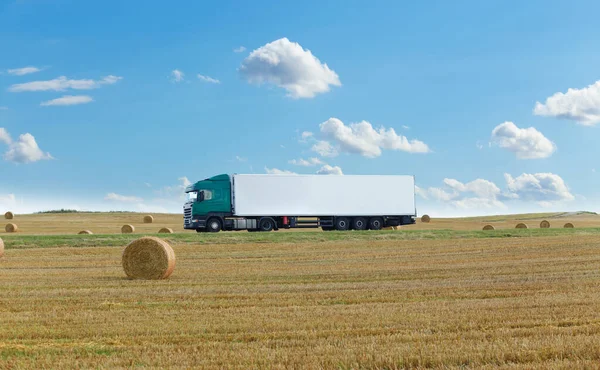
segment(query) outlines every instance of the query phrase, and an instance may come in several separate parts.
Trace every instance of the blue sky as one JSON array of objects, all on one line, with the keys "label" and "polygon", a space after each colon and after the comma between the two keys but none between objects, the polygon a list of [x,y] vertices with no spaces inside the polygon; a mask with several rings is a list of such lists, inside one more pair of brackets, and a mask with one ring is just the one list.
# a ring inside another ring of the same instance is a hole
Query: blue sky
[{"label": "blue sky", "polygon": [[34,0],[0,1],[0,208],[24,212],[63,207],[96,210],[180,211],[182,184],[220,173],[260,173],[271,172],[369,174],[414,174],[418,185],[417,212],[438,216],[540,211],[599,210],[598,126],[600,115],[600,52],[597,19],[600,3],[592,1],[482,1],[359,2],[355,1],[255,2],[143,2]]}]

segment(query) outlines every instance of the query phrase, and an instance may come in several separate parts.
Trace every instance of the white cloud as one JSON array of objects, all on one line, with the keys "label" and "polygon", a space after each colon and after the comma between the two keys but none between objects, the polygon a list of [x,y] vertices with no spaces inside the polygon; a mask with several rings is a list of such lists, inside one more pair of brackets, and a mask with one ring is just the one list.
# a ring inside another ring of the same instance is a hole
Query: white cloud
[{"label": "white cloud", "polygon": [[393,128],[386,129],[382,126],[376,131],[368,121],[362,121],[358,123],[353,123],[347,126],[340,120],[336,118],[331,118],[320,124],[320,131],[322,136],[335,142],[339,147],[340,151],[359,154],[366,157],[373,158],[380,156],[382,152],[382,149],[403,151],[411,153],[426,153],[430,152],[429,147],[424,143],[418,140],[408,140],[405,136],[397,135]]},{"label": "white cloud", "polygon": [[246,51],[246,47],[242,46],[239,47],[234,49],[233,51],[236,53],[241,53],[245,51]]},{"label": "white cloud", "polygon": [[533,127],[520,129],[512,122],[504,122],[493,129],[492,134],[492,141],[501,147],[515,153],[517,158],[522,159],[537,159],[546,158],[552,155],[556,149],[556,145]]},{"label": "white cloud", "polygon": [[338,153],[337,149],[332,146],[328,141],[319,141],[311,147],[311,150],[315,152],[324,157],[334,157],[338,155]]},{"label": "white cloud", "polygon": [[419,188],[416,193],[425,199],[433,198],[435,200],[447,203],[457,208],[465,209],[482,208],[505,208],[505,205],[498,199],[502,197],[501,191],[493,182],[482,179],[477,179],[467,183],[463,183],[455,179],[445,178],[443,182],[446,188],[429,187],[427,190]]},{"label": "white cloud", "polygon": [[297,173],[290,171],[286,170],[282,170],[275,168],[269,168],[265,167],[265,170],[267,174],[281,174],[296,175]]},{"label": "white cloud", "polygon": [[410,127],[406,125],[402,125],[401,127],[407,130],[411,129],[410,128]]},{"label": "white cloud", "polygon": [[247,162],[247,158],[235,155],[237,156],[235,157],[238,162]]},{"label": "white cloud", "polygon": [[342,169],[338,166],[332,166],[325,164],[327,165],[322,166],[316,173],[318,174],[325,175],[343,175]]},{"label": "white cloud", "polygon": [[171,73],[172,81],[176,82],[180,82],[184,80],[184,73],[181,71],[177,69],[174,69]]},{"label": "white cloud", "polygon": [[547,98],[544,104],[537,102],[534,108],[534,115],[554,117],[564,119],[572,120],[586,126],[592,126],[600,123],[600,80],[593,84],[581,89],[569,88],[566,93],[558,92]]},{"label": "white cloud", "polygon": [[568,201],[576,199],[570,192],[563,179],[558,175],[551,173],[541,173],[529,174],[525,173],[515,178],[505,172],[504,176],[507,184],[508,190],[516,196],[516,198],[527,201],[545,202]]},{"label": "white cloud", "polygon": [[9,134],[6,130],[5,128],[0,127],[0,142],[2,142],[8,145],[10,145],[12,142],[11,136]]},{"label": "white cloud", "polygon": [[420,188],[419,186],[415,185],[415,194],[426,200],[430,199],[429,198],[428,194],[426,189]]},{"label": "white cloud", "polygon": [[217,84],[220,84],[220,81],[211,77],[199,74],[196,76],[201,80],[205,82]]},{"label": "white cloud", "polygon": [[305,159],[301,158],[297,160],[295,159],[288,161],[288,163],[299,166],[303,166],[307,167],[319,165],[323,165],[324,163],[320,159],[315,157],[310,157],[312,158]]},{"label": "white cloud", "polygon": [[325,64],[320,62],[309,50],[305,50],[297,43],[290,42],[287,38],[281,38],[265,45],[251,52],[249,56],[243,61],[239,70],[249,83],[260,84],[266,83],[275,85],[286,90],[289,97],[296,98],[311,98],[318,94],[330,91],[330,86],[341,86],[339,76]]},{"label": "white cloud", "polygon": [[3,156],[6,161],[25,164],[26,163],[30,163],[42,160],[54,159],[49,153],[44,153],[39,147],[33,135],[27,133],[20,135],[17,141],[13,141],[7,131],[3,129],[0,129],[0,140],[9,146],[8,150]]},{"label": "white cloud", "polygon": [[76,96],[72,95],[65,95],[65,96],[40,103],[41,106],[66,106],[84,104],[92,102],[94,100],[90,96],[84,95],[80,95]]},{"label": "white cloud", "polygon": [[311,132],[307,131],[303,131],[301,134],[301,139],[302,141],[306,141],[308,139],[313,137],[315,135]]},{"label": "white cloud", "polygon": [[119,202],[132,203],[138,203],[143,201],[143,199],[139,197],[133,196],[127,196],[114,193],[108,193],[104,198],[104,200],[115,201]]},{"label": "white cloud", "polygon": [[34,66],[29,66],[27,67],[13,69],[9,69],[8,68],[7,73],[11,75],[20,76],[38,72],[42,70]]},{"label": "white cloud", "polygon": [[8,110],[8,107],[4,106],[0,106],[0,110]]},{"label": "white cloud", "polygon": [[15,92],[46,91],[64,91],[68,89],[81,90],[86,90],[98,88],[104,85],[109,85],[114,84],[123,78],[116,76],[110,75],[98,80],[85,79],[75,80],[69,79],[65,76],[61,76],[53,80],[37,81],[19,84],[15,84],[9,87],[8,91]]}]

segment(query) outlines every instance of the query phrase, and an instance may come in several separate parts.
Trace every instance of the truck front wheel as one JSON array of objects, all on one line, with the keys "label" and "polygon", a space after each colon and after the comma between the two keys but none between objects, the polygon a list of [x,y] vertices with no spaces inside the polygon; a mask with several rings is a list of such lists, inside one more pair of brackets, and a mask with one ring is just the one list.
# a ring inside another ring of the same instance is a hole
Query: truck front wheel
[{"label": "truck front wheel", "polygon": [[207,229],[208,232],[217,232],[221,231],[221,223],[219,219],[215,218],[212,218],[208,220],[206,229]]}]

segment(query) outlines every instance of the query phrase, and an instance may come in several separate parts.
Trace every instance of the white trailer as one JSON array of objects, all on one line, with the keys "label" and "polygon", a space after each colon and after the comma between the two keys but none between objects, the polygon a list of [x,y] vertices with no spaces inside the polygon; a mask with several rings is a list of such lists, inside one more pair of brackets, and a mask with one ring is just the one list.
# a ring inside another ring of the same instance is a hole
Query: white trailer
[{"label": "white trailer", "polygon": [[386,215],[405,216],[416,215],[414,176],[356,175],[313,175],[263,174],[240,174],[232,176],[233,190],[233,209],[235,215],[244,217],[265,215],[276,216],[299,216],[304,217],[327,216],[381,216]]},{"label": "white trailer", "polygon": [[414,176],[406,175],[307,175],[285,174],[222,174],[197,182],[186,189],[188,200],[184,206],[184,228],[199,231],[241,230],[260,231],[268,231],[286,228],[299,228],[320,227],[324,230],[378,230],[387,226],[414,224],[417,215],[415,201],[415,187]]}]

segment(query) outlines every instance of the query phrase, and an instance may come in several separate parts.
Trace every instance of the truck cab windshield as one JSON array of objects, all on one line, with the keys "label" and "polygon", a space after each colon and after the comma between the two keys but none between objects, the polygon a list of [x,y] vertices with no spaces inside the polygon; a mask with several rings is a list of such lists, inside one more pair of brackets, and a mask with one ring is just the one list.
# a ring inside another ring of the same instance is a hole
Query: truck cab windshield
[{"label": "truck cab windshield", "polygon": [[196,201],[198,196],[198,192],[197,191],[187,192],[187,199],[186,197],[187,202],[194,202]]}]

